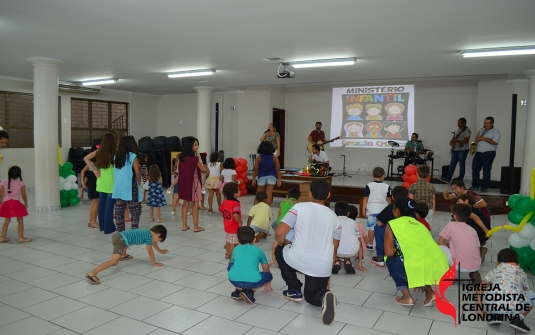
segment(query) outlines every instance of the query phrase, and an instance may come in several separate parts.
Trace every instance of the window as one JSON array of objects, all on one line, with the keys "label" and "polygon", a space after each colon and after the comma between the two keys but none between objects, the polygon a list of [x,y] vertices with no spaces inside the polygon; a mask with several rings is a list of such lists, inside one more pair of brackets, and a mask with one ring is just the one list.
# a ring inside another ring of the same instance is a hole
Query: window
[{"label": "window", "polygon": [[[0,124],[8,133],[10,137],[8,147],[13,148],[34,148],[34,121],[33,94],[29,93],[11,92],[0,91]],[[58,96],[58,140],[61,144],[61,98]]]},{"label": "window", "polygon": [[116,129],[122,135],[128,135],[128,103],[112,102],[95,100],[72,98],[71,101],[71,146],[92,147],[94,139],[101,139],[107,133],[109,129]]}]

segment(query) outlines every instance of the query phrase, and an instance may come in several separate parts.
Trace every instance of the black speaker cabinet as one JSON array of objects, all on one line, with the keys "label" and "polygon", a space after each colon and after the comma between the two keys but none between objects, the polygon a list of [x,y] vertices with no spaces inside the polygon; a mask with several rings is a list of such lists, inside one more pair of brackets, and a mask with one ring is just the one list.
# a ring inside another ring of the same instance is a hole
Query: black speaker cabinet
[{"label": "black speaker cabinet", "polygon": [[442,176],[441,174],[442,179],[446,179],[446,178],[448,174],[449,169],[449,165],[444,165],[441,170]]},{"label": "black speaker cabinet", "polygon": [[515,194],[519,193],[520,189],[521,177],[521,167],[501,167],[501,180],[500,193],[505,194]]}]

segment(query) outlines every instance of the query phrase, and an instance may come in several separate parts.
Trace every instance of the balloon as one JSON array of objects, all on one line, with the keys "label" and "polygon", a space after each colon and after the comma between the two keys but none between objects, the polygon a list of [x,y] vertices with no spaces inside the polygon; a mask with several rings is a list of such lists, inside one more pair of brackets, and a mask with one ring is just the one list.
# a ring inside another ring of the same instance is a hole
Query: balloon
[{"label": "balloon", "polygon": [[247,171],[247,168],[243,166],[237,166],[235,170],[238,175]]},{"label": "balloon", "polygon": [[535,238],[534,238],[530,241],[530,245],[529,245],[534,251],[535,249]]},{"label": "balloon", "polygon": [[410,187],[410,183],[409,182],[405,182],[401,185],[404,187],[408,190]]},{"label": "balloon", "polygon": [[510,247],[517,252],[519,260],[520,267],[526,270],[535,262],[535,251],[531,248],[528,246],[520,248]]},{"label": "balloon", "polygon": [[523,196],[523,195],[518,194],[514,194],[510,196],[508,200],[508,205],[513,209],[517,209],[517,207],[516,205],[518,200],[519,200],[524,197]]},{"label": "balloon", "polygon": [[509,212],[508,216],[508,220],[513,224],[517,225],[521,222],[525,215],[517,210],[513,210]]},{"label": "balloon", "polygon": [[65,178],[61,177],[59,177],[59,182],[60,186],[64,184],[66,180]]},{"label": "balloon", "polygon": [[60,190],[60,199],[67,199],[68,197],[68,192],[65,190]]},{"label": "balloon", "polygon": [[66,170],[72,170],[73,168],[73,164],[71,162],[67,162],[63,165],[63,169]]},{"label": "balloon", "polygon": [[68,182],[65,182],[63,185],[63,189],[67,191],[71,190],[72,188],[72,184]]},{"label": "balloon", "polygon": [[240,190],[240,196],[244,196],[247,195],[247,190]]},{"label": "balloon", "polygon": [[238,161],[240,165],[246,167],[247,169],[248,164],[247,160],[243,158],[239,158]]},{"label": "balloon", "polygon": [[412,176],[410,175],[415,175],[417,172],[417,167],[414,165],[407,165],[404,170],[407,175]]},{"label": "balloon", "polygon": [[69,175],[70,177],[70,173],[68,171],[62,170],[60,172],[60,176],[64,178],[64,179],[68,177]]},{"label": "balloon", "polygon": [[240,173],[238,176],[238,179],[245,179],[247,178],[247,174],[246,172],[242,172],[244,173]]},{"label": "balloon", "polygon": [[535,210],[535,201],[529,197],[525,196],[517,201],[516,204],[517,210],[522,213],[526,214],[534,210]]},{"label": "balloon", "polygon": [[73,183],[72,186],[73,189],[78,189],[79,187],[77,183]]},{"label": "balloon", "polygon": [[530,242],[530,240],[522,238],[518,233],[512,233],[509,237],[508,239],[511,246],[516,248],[520,248],[524,247],[529,246]]},{"label": "balloon", "polygon": [[418,181],[418,176],[414,174],[412,175],[410,175],[409,178],[409,183],[413,184],[414,183]]},{"label": "balloon", "polygon": [[526,224],[518,234],[519,234],[519,236],[525,239],[531,240],[535,238],[535,226],[534,226],[531,224]]},{"label": "balloon", "polygon": [[61,207],[67,207],[69,203],[68,199],[60,199],[60,203]]},{"label": "balloon", "polygon": [[68,195],[70,199],[73,198],[77,197],[78,195],[78,189],[73,188],[68,191]]},{"label": "balloon", "polygon": [[69,172],[69,176],[70,175],[76,176],[76,172],[72,170],[70,170]]},{"label": "balloon", "polygon": [[232,158],[234,161],[236,167],[240,166],[239,165],[238,159],[234,158]]},{"label": "balloon", "polygon": [[431,177],[429,176],[425,179],[429,182],[431,182]]},{"label": "balloon", "polygon": [[76,205],[80,202],[80,198],[78,197],[73,197],[75,198],[71,198],[68,200],[70,205]]},{"label": "balloon", "polygon": [[239,187],[240,191],[242,190],[246,190],[247,185],[244,183],[240,183]]},{"label": "balloon", "polygon": [[407,174],[403,174],[402,176],[402,180],[405,182],[408,182],[409,180],[409,176]]},{"label": "balloon", "polygon": [[72,175],[71,175],[66,178],[64,179],[68,182],[71,183],[75,183],[77,180],[76,176]]}]

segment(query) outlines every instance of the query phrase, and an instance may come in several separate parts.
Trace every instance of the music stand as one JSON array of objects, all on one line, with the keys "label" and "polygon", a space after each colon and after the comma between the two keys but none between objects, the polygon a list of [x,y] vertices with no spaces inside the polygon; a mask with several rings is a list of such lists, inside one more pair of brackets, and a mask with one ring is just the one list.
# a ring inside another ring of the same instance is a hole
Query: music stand
[{"label": "music stand", "polygon": [[340,157],[343,157],[343,169],[342,173],[337,173],[333,175],[333,177],[337,177],[340,176],[352,178],[352,175],[346,173],[346,164],[345,155],[340,155]]},{"label": "music stand", "polygon": [[387,142],[391,147],[391,153],[389,156],[389,163],[387,171],[387,177],[393,177],[393,173],[394,155],[394,148],[396,148],[400,146],[398,142],[394,141],[389,141]]}]

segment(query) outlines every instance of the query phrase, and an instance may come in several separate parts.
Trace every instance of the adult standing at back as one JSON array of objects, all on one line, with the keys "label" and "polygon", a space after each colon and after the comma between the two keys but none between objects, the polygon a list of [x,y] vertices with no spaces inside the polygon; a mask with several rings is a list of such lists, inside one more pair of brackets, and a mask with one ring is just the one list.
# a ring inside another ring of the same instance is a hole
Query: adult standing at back
[{"label": "adult standing at back", "polygon": [[451,181],[458,162],[459,164],[459,175],[456,179],[464,180],[465,170],[465,163],[467,156],[469,152],[469,144],[471,135],[471,131],[466,125],[466,118],[463,117],[458,120],[458,128],[450,142],[451,150],[451,157],[450,164],[447,176],[445,180],[449,183]]},{"label": "adult standing at back", "polygon": [[[262,141],[258,147],[257,152],[258,156],[256,158],[254,168],[253,170],[252,185],[257,187],[257,193],[264,191],[268,194],[268,198],[266,202],[271,207],[273,190],[276,184],[279,188],[281,185],[281,177],[280,164],[277,156],[273,154],[274,152],[274,148],[271,143],[267,141]],[[258,175],[258,181],[255,179]],[[256,198],[255,203],[256,205]]]},{"label": "adult standing at back", "polygon": [[275,150],[274,155],[279,156],[280,150],[279,152],[280,146],[280,135],[276,130],[275,126],[271,122],[268,126],[268,128],[264,133],[260,139],[260,144],[264,141],[266,141],[270,142],[273,146]]},{"label": "adult standing at back", "polygon": [[[0,148],[5,148],[7,145],[9,141],[9,136],[7,132],[2,129],[4,128],[0,127]],[[1,163],[3,159],[3,156],[0,152],[0,163]]]},{"label": "adult standing at back", "polygon": [[[496,152],[501,135],[500,131],[494,127],[494,117],[487,117],[484,122],[484,126],[477,136],[476,135],[477,147],[476,152],[472,164],[472,186],[470,190],[474,191],[480,188],[480,192],[486,192],[490,185],[490,181],[492,164],[496,155]],[[480,172],[483,168],[483,178],[480,184]]]}]

